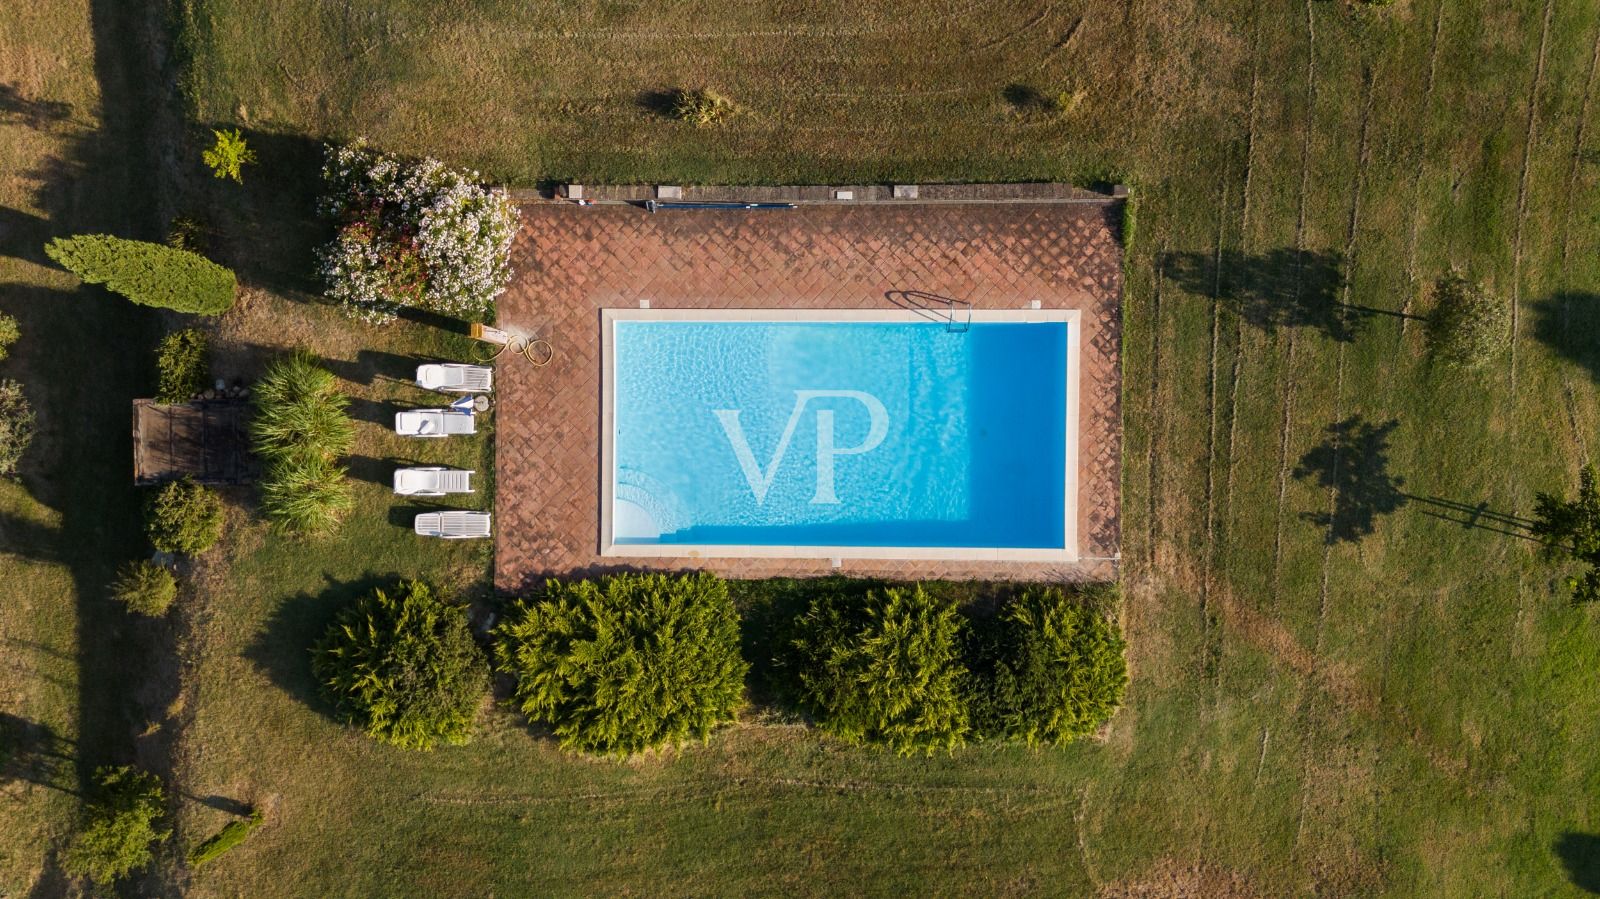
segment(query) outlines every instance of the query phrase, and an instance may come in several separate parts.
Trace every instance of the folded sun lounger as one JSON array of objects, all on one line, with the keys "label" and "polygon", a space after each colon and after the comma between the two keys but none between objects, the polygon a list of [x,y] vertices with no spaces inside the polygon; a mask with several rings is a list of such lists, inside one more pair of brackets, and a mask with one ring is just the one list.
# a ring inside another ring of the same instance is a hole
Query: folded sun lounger
[{"label": "folded sun lounger", "polygon": [[439,467],[398,468],[393,475],[393,489],[395,494],[417,496],[440,496],[448,494],[474,492],[470,484],[470,476],[475,472]]},{"label": "folded sun lounger", "polygon": [[428,437],[444,437],[458,435],[470,435],[475,433],[475,417],[470,413],[445,409],[414,409],[396,413],[395,432],[401,436]]},{"label": "folded sun lounger", "polygon": [[459,393],[489,393],[492,389],[492,369],[484,366],[456,363],[423,364],[417,368],[416,383],[423,388],[437,391]]},{"label": "folded sun lounger", "polygon": [[488,538],[491,533],[491,514],[483,512],[463,511],[419,513],[414,520],[414,530],[417,535],[450,539]]}]

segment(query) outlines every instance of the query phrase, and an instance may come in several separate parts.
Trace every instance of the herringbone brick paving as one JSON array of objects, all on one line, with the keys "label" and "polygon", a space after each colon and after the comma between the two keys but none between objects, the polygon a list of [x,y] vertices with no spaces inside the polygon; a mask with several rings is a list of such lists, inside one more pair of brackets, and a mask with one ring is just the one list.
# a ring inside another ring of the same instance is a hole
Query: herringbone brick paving
[{"label": "herringbone brick paving", "polygon": [[[908,579],[1102,580],[1114,578],[1120,543],[1120,327],[1121,253],[1117,232],[1121,209],[1110,203],[806,206],[790,210],[673,210],[652,214],[634,206],[525,205],[513,256],[516,278],[498,305],[501,326],[547,338],[557,354],[544,368],[508,354],[499,366],[496,441],[496,584],[502,590],[521,591],[548,576],[626,568],[706,568],[731,577],[802,576],[836,573]],[[838,570],[826,559],[618,559],[599,556],[601,308],[637,308],[644,299],[654,308],[891,308],[893,291],[918,291],[970,301],[975,308],[1019,309],[1038,299],[1044,308],[1082,310],[1079,459],[1079,563],[844,560]]]}]

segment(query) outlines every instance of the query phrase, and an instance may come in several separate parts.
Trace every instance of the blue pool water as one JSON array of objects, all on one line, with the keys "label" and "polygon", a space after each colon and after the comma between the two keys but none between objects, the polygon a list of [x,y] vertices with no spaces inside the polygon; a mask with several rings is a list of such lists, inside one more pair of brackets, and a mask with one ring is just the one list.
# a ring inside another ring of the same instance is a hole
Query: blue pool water
[{"label": "blue pool water", "polygon": [[1067,323],[974,323],[964,332],[936,323],[617,320],[614,325],[613,543],[892,547],[1061,548],[1064,542],[1065,434]]}]

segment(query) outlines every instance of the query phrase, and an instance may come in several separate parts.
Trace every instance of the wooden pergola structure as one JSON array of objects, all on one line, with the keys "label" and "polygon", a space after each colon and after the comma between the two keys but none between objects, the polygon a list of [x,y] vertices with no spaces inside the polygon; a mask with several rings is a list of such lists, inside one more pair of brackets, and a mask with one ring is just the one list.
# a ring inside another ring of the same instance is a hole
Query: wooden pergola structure
[{"label": "wooden pergola structure", "polygon": [[250,405],[243,399],[205,400],[179,404],[163,404],[151,399],[134,399],[133,406],[134,481],[136,485],[149,485],[187,477],[206,485],[236,485],[252,482],[258,473],[254,457],[250,454],[247,427]]}]

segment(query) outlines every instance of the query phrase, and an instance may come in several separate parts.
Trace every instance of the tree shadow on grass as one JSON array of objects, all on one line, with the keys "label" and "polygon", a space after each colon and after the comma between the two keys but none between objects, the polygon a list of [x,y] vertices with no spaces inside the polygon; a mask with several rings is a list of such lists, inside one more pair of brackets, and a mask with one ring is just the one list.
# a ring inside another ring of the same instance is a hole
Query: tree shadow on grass
[{"label": "tree shadow on grass", "polygon": [[1559,356],[1582,367],[1594,381],[1600,382],[1600,293],[1581,291],[1561,291],[1534,304],[1534,336]]},{"label": "tree shadow on grass", "polygon": [[76,780],[73,770],[76,757],[76,744],[70,739],[60,736],[48,725],[5,712],[0,712],[0,783],[22,781],[77,796],[83,795],[76,788]]},{"label": "tree shadow on grass", "polygon": [[217,235],[212,257],[237,271],[242,280],[303,301],[321,302],[322,283],[318,275],[317,249],[333,237],[333,225],[317,214],[317,203],[322,187],[323,141],[301,135],[283,134],[224,123],[209,123],[195,129],[195,142],[208,144],[212,129],[238,128],[257,157],[257,163],[243,167],[243,184],[223,179],[207,179],[204,199]]},{"label": "tree shadow on grass", "polygon": [[1324,428],[1324,440],[1301,456],[1293,475],[1298,480],[1314,480],[1319,486],[1333,490],[1332,511],[1302,513],[1301,517],[1326,529],[1325,541],[1329,544],[1358,541],[1374,531],[1377,517],[1394,512],[1409,500],[1400,488],[1405,482],[1387,471],[1390,434],[1400,425],[1395,419],[1376,426],[1357,415]]},{"label": "tree shadow on grass", "polygon": [[310,665],[312,647],[326,632],[341,609],[373,589],[387,587],[403,579],[397,574],[380,575],[369,573],[358,578],[343,581],[324,575],[326,588],[317,594],[303,593],[282,600],[268,617],[261,629],[246,649],[244,655],[276,685],[297,700],[332,718],[338,718],[338,710],[324,698],[313,676]]},{"label": "tree shadow on grass", "polygon": [[1337,299],[1344,280],[1342,255],[1333,251],[1298,250],[1287,246],[1256,255],[1228,249],[1219,253],[1165,253],[1156,260],[1164,276],[1191,294],[1214,297],[1246,322],[1270,333],[1282,328],[1307,328],[1320,331],[1331,340],[1353,342],[1373,314],[1401,314],[1342,303]]},{"label": "tree shadow on grass", "polygon": [[1600,836],[1570,831],[1562,834],[1556,841],[1554,848],[1563,865],[1572,884],[1582,890],[1592,893],[1600,893]]},{"label": "tree shadow on grass", "polygon": [[41,130],[70,118],[73,111],[72,104],[61,101],[34,99],[23,95],[19,83],[0,83],[0,124],[18,123],[35,130]]}]

